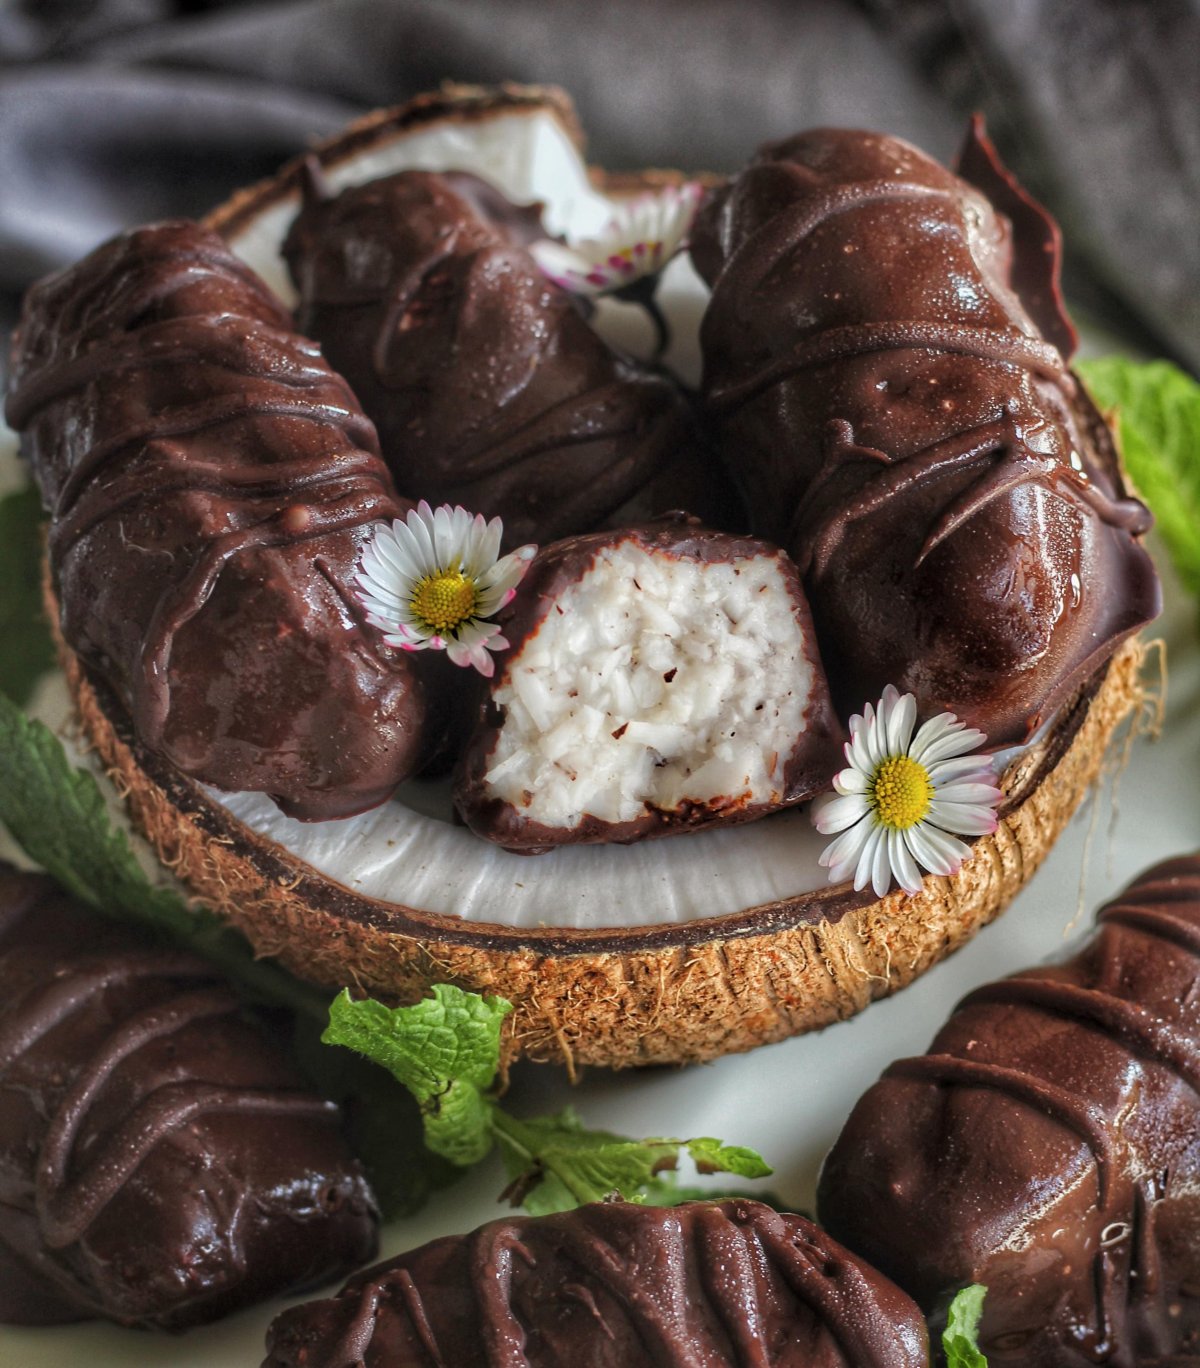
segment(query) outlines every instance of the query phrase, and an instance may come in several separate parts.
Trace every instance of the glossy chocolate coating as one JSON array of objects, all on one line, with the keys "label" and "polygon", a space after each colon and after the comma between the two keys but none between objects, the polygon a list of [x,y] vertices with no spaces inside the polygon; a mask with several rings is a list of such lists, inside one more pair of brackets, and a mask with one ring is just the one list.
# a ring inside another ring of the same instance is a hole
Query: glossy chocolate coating
[{"label": "glossy chocolate coating", "polygon": [[324,198],[310,176],[305,206],[290,230],[283,250],[302,299],[296,316],[301,330],[320,340],[325,356],[347,379],[378,427],[382,448],[401,493],[437,504],[447,501],[504,521],[505,547],[550,541],[600,527],[629,525],[670,509],[684,508],[717,525],[742,522],[738,499],[698,434],[683,395],[668,379],[614,352],[593,330],[569,294],[548,280],[525,249],[537,220],[472,175],[406,171]]},{"label": "glossy chocolate coating", "polygon": [[863,132],[817,129],[763,149],[748,169],[708,198],[693,234],[692,257],[714,291],[702,325],[704,393],[728,465],[746,495],[755,532],[787,547],[803,571],[838,711],[847,717],[892,683],[917,695],[922,716],[948,709],[987,735],[992,746],[1023,741],[1133,632],[1160,611],[1158,579],[1138,538],[1151,523],[1145,507],[1126,496],[1109,432],[1068,370],[1063,351],[1074,339],[1057,291],[1058,237],[1051,220],[1019,188],[976,127],[962,162],[998,203],[898,139]]},{"label": "glossy chocolate coating", "polygon": [[800,1216],[782,1215],[756,1202],[742,1200],[658,1208],[617,1203],[589,1205],[557,1216],[497,1220],[466,1236],[443,1238],[357,1276],[337,1297],[284,1312],[269,1330],[267,1368],[505,1368],[865,1368],[927,1368],[925,1323],[909,1299]]},{"label": "glossy chocolate coating", "polygon": [[[503,656],[461,760],[455,788],[456,810],[476,834],[517,853],[540,854],[564,844],[625,843],[697,830],[705,826],[753,820],[808,799],[827,789],[842,760],[842,730],[834,713],[810,615],[798,573],[782,552],[766,543],[704,528],[693,518],[675,515],[644,526],[573,537],[543,548],[531,563],[514,602],[499,618],[511,647]],[[576,826],[558,829],[533,820],[490,792],[485,779],[504,719],[503,710],[492,703],[492,692],[508,681],[510,666],[519,659],[522,647],[555,609],[564,592],[586,576],[601,551],[630,544],[647,553],[704,564],[727,563],[763,556],[776,558],[806,647],[813,681],[801,731],[783,762],[780,802],[759,804],[736,795],[687,804],[676,810],[649,809],[635,820],[616,823],[585,814]]]},{"label": "glossy chocolate coating", "polygon": [[1074,958],[977,989],[959,1005],[924,1057],[897,1062],[860,1100],[825,1165],[819,1188],[820,1217],[833,1234],[897,1280],[928,1309],[940,1306],[963,1284],[987,1285],[981,1342],[990,1362],[1053,1368],[1181,1364],[1200,1361],[1200,863],[1194,856],[1159,864],[1100,912],[1098,931]]},{"label": "glossy chocolate coating", "polygon": [[212,1320],[246,1304],[341,1276],[374,1254],[376,1215],[370,1190],[340,1136],[338,1108],[309,1093],[282,1051],[240,1013],[237,1000],[203,962],[180,952],[157,949],[81,907],[49,879],[0,865],[0,1272],[0,1321],[48,1324],[100,1316],[128,1325],[179,1329]]},{"label": "glossy chocolate coating", "polygon": [[7,417],[18,430],[51,514],[50,553],[66,641],[85,663],[105,678],[131,712],[139,738],[188,774],[224,789],[266,791],[291,815],[309,819],[345,816],[383,801],[426,758],[427,701],[413,658],[389,651],[362,618],[351,591],[355,566],[371,523],[403,514],[371,427],[346,385],[323,361],[315,344],[297,336],[283,307],[219,239],[190,223],[177,221],[128,232],[30,290],[15,344]]}]

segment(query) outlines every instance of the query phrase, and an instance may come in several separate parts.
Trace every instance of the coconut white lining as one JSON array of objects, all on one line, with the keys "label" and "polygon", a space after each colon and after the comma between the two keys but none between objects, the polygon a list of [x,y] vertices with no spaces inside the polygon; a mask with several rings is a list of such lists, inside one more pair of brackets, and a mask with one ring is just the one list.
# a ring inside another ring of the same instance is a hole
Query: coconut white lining
[{"label": "coconut white lining", "polygon": [[708,563],[649,550],[630,540],[603,548],[581,580],[567,588],[511,663],[492,698],[506,713],[486,777],[490,792],[532,820],[554,828],[575,829],[587,815],[611,823],[635,821],[651,809],[670,812],[692,803],[736,806],[781,801],[785,766],[802,728],[813,677],[779,555],[762,555],[735,563]]}]

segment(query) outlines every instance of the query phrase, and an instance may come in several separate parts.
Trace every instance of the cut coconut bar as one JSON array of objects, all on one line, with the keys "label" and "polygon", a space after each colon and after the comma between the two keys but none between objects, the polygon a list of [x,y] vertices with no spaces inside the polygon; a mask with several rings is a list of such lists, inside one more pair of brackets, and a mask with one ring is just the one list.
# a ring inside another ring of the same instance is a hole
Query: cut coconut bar
[{"label": "cut coconut bar", "polygon": [[783,552],[767,543],[716,533],[681,517],[642,527],[569,539],[546,548],[533,563],[505,629],[511,644],[467,751],[457,793],[458,810],[474,831],[506,847],[531,852],[574,842],[629,841],[686,830],[717,821],[748,820],[808,798],[827,786],[837,765],[837,729],[798,572]]}]

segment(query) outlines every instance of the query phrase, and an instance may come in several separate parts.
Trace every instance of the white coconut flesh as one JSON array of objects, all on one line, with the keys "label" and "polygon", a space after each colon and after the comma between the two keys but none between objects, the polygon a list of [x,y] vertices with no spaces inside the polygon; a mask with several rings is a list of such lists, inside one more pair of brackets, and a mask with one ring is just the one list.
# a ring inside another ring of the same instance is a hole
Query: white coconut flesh
[{"label": "white coconut flesh", "polygon": [[600,550],[588,571],[553,602],[538,628],[510,661],[492,699],[505,713],[485,776],[486,796],[507,802],[524,818],[557,829],[574,829],[588,816],[610,824],[635,821],[651,810],[670,813],[692,804],[737,808],[783,800],[785,767],[803,729],[813,674],[779,555],[758,555],[735,563],[707,562],[648,549],[628,539]]},{"label": "white coconut flesh", "polygon": [[[355,818],[307,825],[286,817],[263,794],[206,792],[253,832],[282,846],[314,871],[366,897],[474,922],[526,928],[612,928],[689,923],[799,897],[827,885],[827,873],[817,862],[826,840],[813,830],[805,808],[789,809],[762,821],[706,830],[633,845],[576,845],[533,858],[508,853],[454,824],[449,781],[405,784],[393,801]],[[489,180],[516,202],[543,201],[549,230],[583,236],[602,228],[615,205],[590,182],[584,162],[556,114],[549,110],[502,112],[475,123],[435,122],[402,134],[383,132],[378,142],[334,163],[327,171],[336,189],[406,169],[469,170]],[[696,385],[700,371],[698,332],[708,292],[685,255],[667,266],[656,295],[673,332],[665,363],[686,383]],[[299,203],[294,191],[268,203],[231,236],[231,246],[290,306],[296,301],[279,250]],[[638,307],[607,299],[601,300],[594,326],[613,343],[645,358],[653,351],[654,329]],[[61,676],[41,691],[37,712],[52,726],[62,727],[68,708]],[[16,437],[0,423],[0,485],[20,483]]]}]

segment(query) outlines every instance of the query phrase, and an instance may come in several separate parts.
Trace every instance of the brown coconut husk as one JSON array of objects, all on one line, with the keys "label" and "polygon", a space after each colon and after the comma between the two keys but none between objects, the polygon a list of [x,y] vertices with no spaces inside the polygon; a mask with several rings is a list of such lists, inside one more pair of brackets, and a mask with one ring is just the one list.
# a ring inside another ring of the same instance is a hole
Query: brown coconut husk
[{"label": "brown coconut husk", "polygon": [[[703,1061],[827,1026],[902,988],[992,921],[1032,875],[1098,776],[1116,729],[1138,713],[1144,694],[1138,677],[1144,648],[1130,640],[1060,713],[1047,734],[1010,766],[1001,783],[1006,796],[997,832],[974,842],[971,856],[953,878],[927,876],[918,896],[894,892],[880,900],[842,885],[686,924],[605,930],[526,929],[476,923],[365,897],[331,880],[241,823],[169,763],[138,745],[122,707],[60,641],[61,655],[80,720],[137,828],[198,899],[243,932],[259,954],[275,957],[299,976],[334,992],[344,986],[394,1002],[416,1001],[436,981],[505,996],[515,1005],[506,1027],[507,1057],[622,1067]],[[555,88],[506,86],[495,89],[451,86],[402,107],[370,114],[315,150],[327,167],[434,120],[474,121],[522,111],[551,110],[578,146],[583,139],[568,97]],[[243,191],[208,216],[206,225],[229,236],[298,190],[299,159],[271,179]],[[681,179],[679,172],[655,171],[632,177],[593,176],[614,194]],[[57,605],[48,586],[50,620],[58,622]]]}]

